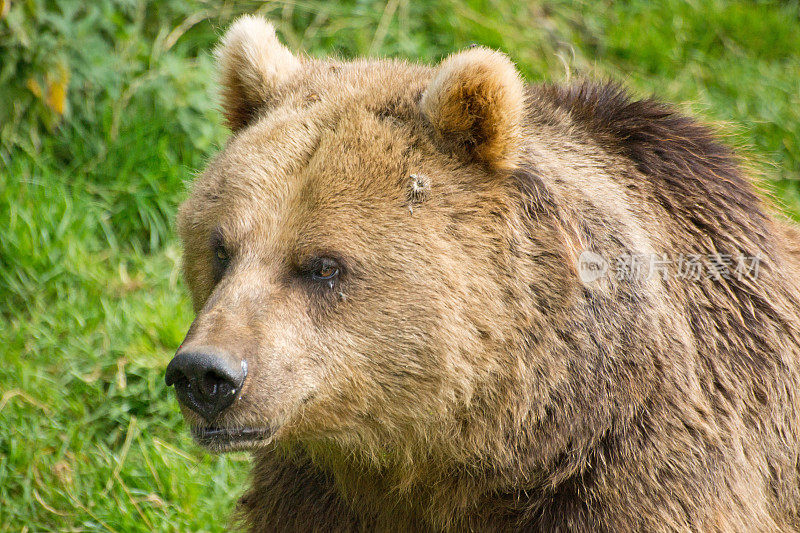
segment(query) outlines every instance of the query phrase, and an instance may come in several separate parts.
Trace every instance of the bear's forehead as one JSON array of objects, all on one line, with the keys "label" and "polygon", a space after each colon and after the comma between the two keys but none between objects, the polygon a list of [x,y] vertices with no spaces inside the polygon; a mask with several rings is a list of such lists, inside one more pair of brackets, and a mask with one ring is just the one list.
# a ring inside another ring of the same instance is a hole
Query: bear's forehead
[{"label": "bear's forehead", "polygon": [[407,178],[419,165],[419,155],[410,150],[411,132],[418,97],[429,75],[428,68],[387,61],[318,65],[286,91],[281,100],[269,109],[263,111],[257,120],[233,136],[195,184],[193,196],[216,199],[221,218],[234,211],[241,218],[237,224],[279,226],[286,223],[286,216],[295,215],[357,218],[387,203],[401,205]]},{"label": "bear's forehead", "polygon": [[387,60],[359,60],[348,62],[310,60],[305,63],[301,74],[294,79],[278,92],[277,99],[285,99],[293,101],[297,105],[311,105],[317,103],[333,107],[358,104],[366,108],[376,110],[394,106],[408,110],[416,105],[422,92],[433,74],[433,69],[427,66],[389,59]]}]

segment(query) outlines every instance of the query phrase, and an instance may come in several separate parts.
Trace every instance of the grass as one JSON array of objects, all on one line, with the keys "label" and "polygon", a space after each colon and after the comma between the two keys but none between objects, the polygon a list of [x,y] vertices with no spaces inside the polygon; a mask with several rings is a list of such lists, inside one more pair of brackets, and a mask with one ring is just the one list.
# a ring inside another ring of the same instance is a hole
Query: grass
[{"label": "grass", "polygon": [[178,0],[148,3],[126,0],[13,2],[7,13],[0,1],[0,93],[0,155],[0,351],[0,530],[220,531],[247,479],[246,455],[208,456],[192,445],[172,396],[163,383],[163,371],[193,317],[179,273],[179,253],[172,218],[192,176],[227,136],[215,106],[210,49],[229,20],[241,11],[259,11],[274,19],[287,45],[317,55],[389,55],[432,61],[474,42],[506,50],[530,80],[561,80],[586,75],[619,79],[640,95],[654,94],[721,126],[763,171],[765,186],[791,217],[800,214],[800,12],[798,1],[675,0],[610,2],[550,0],[529,4],[512,0],[375,1],[242,3]]}]

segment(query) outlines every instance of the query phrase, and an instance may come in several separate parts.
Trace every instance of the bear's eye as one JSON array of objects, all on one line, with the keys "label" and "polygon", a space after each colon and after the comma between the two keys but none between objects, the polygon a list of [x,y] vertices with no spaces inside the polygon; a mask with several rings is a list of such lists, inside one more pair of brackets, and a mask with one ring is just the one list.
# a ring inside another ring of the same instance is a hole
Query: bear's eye
[{"label": "bear's eye", "polygon": [[228,251],[220,243],[214,247],[214,252],[215,258],[218,264],[223,271],[226,268],[230,260],[230,256]]},{"label": "bear's eye", "polygon": [[316,281],[324,282],[328,282],[329,285],[332,285],[339,274],[340,270],[338,264],[335,260],[328,258],[321,258],[313,262],[310,272],[312,279]]}]

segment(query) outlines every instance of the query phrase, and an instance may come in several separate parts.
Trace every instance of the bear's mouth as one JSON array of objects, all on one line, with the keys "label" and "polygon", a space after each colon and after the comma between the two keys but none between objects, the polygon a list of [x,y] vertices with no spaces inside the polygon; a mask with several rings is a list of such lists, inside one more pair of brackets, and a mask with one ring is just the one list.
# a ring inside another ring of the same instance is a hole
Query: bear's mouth
[{"label": "bear's mouth", "polygon": [[193,437],[198,444],[212,451],[218,452],[222,452],[251,449],[264,444],[270,440],[274,432],[271,428],[254,428],[244,427],[230,428],[210,426],[208,427],[193,427],[191,431]]}]

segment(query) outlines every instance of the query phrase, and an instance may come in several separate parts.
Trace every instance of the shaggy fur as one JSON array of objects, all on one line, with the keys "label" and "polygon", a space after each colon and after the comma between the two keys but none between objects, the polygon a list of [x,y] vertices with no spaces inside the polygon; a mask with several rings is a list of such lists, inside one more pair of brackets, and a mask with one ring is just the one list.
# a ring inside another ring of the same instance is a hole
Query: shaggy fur
[{"label": "shaggy fur", "polygon": [[[237,401],[210,424],[183,405],[184,414],[195,430],[256,428],[265,434],[246,442],[223,439],[204,443],[215,450],[250,449],[254,455],[253,484],[241,501],[241,521],[252,531],[524,530],[529,531],[800,531],[800,298],[797,229],[772,217],[741,172],[734,156],[706,128],[654,100],[633,101],[618,87],[586,83],[570,87],[524,86],[506,56],[479,47],[459,53],[432,67],[389,60],[342,62],[293,58],[263,19],[247,18],[233,26],[220,49],[224,111],[235,135],[197,181],[177,220],[185,251],[184,269],[198,315],[181,350],[211,348],[248,363],[248,376]],[[634,255],[760,256],[758,277],[727,275],[682,279],[675,275],[580,277],[579,258],[587,249],[608,259]],[[323,283],[309,274],[322,257],[338,262],[339,276]]]}]

